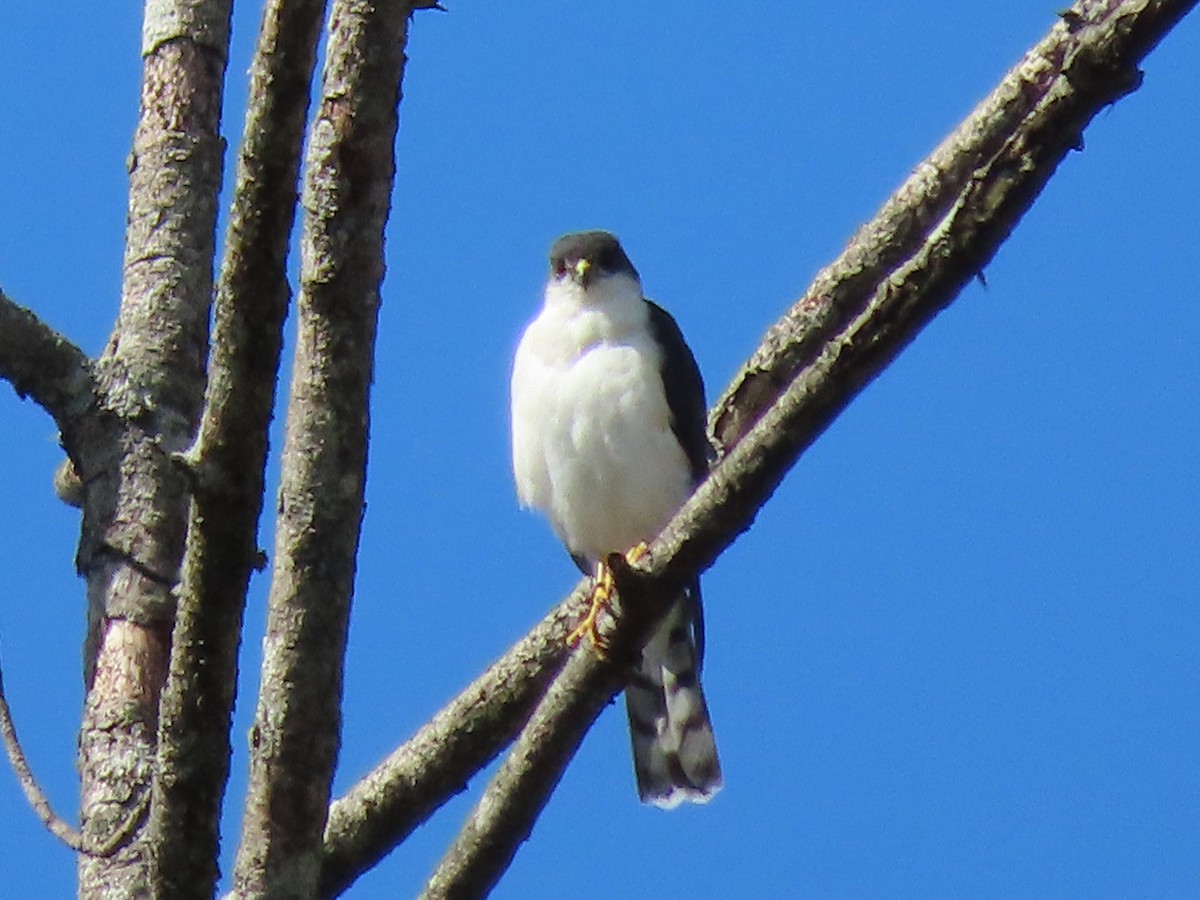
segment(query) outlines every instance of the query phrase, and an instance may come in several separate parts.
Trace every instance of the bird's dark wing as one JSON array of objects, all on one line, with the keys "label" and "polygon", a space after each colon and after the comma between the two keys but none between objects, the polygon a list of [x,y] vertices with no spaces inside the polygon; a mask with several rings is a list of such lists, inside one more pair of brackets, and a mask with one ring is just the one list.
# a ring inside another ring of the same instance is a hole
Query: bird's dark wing
[{"label": "bird's dark wing", "polygon": [[[674,318],[654,302],[646,299],[650,311],[649,320],[654,338],[663,350],[661,374],[671,419],[671,427],[689,462],[693,484],[698,484],[706,475],[714,457],[713,450],[707,438],[707,406],[702,376],[697,363]],[[693,637],[697,648],[696,663],[698,670],[704,657],[705,635],[703,609],[698,577],[685,590]]]},{"label": "bird's dark wing", "polygon": [[595,563],[583,555],[572,552],[568,547],[568,551],[572,559],[583,574],[590,577],[595,574]]},{"label": "bird's dark wing", "polygon": [[703,380],[698,365],[677,324],[672,316],[652,301],[646,300],[650,311],[649,320],[654,338],[663,349],[661,375],[671,418],[671,428],[688,458],[694,485],[702,480],[706,474],[713,458],[713,452],[706,435],[707,409]]}]

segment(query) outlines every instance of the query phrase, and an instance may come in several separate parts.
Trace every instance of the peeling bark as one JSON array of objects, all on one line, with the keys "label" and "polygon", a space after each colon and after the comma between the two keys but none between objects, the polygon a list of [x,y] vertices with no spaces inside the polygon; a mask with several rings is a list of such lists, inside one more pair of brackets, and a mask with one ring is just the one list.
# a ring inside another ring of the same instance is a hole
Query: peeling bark
[{"label": "peeling bark", "polygon": [[[167,669],[175,586],[183,547],[188,499],[186,480],[168,455],[188,445],[199,415],[204,381],[217,205],[222,172],[220,114],[230,16],[229,0],[152,0],[147,4],[143,43],[142,101],[130,161],[130,197],[121,306],[114,331],[97,365],[97,406],[90,434],[69,448],[85,484],[84,524],[77,564],[88,583],[89,631],[84,657],[88,687],[79,746],[82,829],[94,841],[109,833],[128,809],[141,803],[154,769],[159,699]],[[80,857],[80,897],[143,896],[149,893],[152,850],[144,827],[134,841],[111,858]]]}]

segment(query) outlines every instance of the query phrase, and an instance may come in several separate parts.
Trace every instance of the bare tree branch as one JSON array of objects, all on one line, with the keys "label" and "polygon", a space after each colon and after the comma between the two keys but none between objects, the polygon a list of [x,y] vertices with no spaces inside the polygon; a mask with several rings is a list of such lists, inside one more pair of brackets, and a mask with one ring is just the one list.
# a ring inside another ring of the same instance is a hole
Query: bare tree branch
[{"label": "bare tree branch", "polygon": [[331,10],[322,96],[310,130],[304,201],[305,217],[297,341],[283,459],[275,560],[264,649],[262,684],[253,732],[250,783],[234,878],[237,895],[313,896],[320,878],[322,838],[339,738],[342,670],[364,496],[370,388],[380,285],[383,277],[383,236],[395,168],[394,151],[410,4],[336,0]]},{"label": "bare tree branch", "polygon": [[568,656],[565,638],[586,610],[589,583],[585,580],[549,615],[406,742],[331,806],[327,825],[320,896],[336,896],[414,830],[451,797],[465,789],[470,778],[511,742]]},{"label": "bare tree branch", "polygon": [[[586,645],[572,654],[523,728],[500,769],[490,781],[456,839],[444,855],[421,895],[422,900],[481,897],[489,893],[509,866],[520,844],[527,840],[540,813],[588,731],[603,710],[623,688],[649,635],[677,593],[664,588],[663,580],[634,574],[621,554],[612,554],[607,562],[622,586],[622,596],[614,597],[611,609],[597,622],[607,646],[603,657]],[[591,592],[587,582],[577,593],[582,606]],[[578,621],[578,616],[564,619],[566,626]]]},{"label": "bare tree branch", "polygon": [[[218,192],[221,185],[223,144],[218,131],[229,34],[230,0],[148,0],[144,18],[142,97],[130,161],[131,180],[121,306],[109,345],[97,363],[99,432],[81,440],[72,457],[82,464],[86,495],[78,566],[87,579],[89,605],[88,682],[79,750],[83,831],[94,836],[108,835],[151,782],[160,694],[165,676],[176,584],[186,526],[187,484],[169,454],[190,444],[203,394]],[[150,883],[152,850],[143,832],[112,858],[82,857],[79,866],[80,897],[133,896]]]},{"label": "bare tree branch", "polygon": [[211,898],[217,888],[220,811],[229,769],[230,733],[245,596],[252,570],[261,566],[256,537],[263,502],[269,426],[275,399],[284,321],[290,299],[286,265],[297,196],[296,185],[318,37],[326,0],[272,0],[266,7],[251,72],[250,92],[221,277],[215,304],[215,331],[203,415],[196,443],[183,460],[191,471],[193,498],[167,686],[163,694],[151,835],[155,847],[155,890],[159,896]]},{"label": "bare tree branch", "polygon": [[[1096,111],[1088,82],[1101,92],[1100,105],[1114,101],[1138,84],[1137,64],[1195,4],[1191,2],[1122,2],[1079,2],[1062,14],[1059,23],[1013,67],[984,101],[921,163],[868,224],[863,225],[839,258],[820,272],[804,294],[772,329],[715,406],[710,429],[719,448],[730,448],[799,371],[821,353],[832,334],[861,313],[865,296],[922,249],[929,235],[956,202],[978,168],[1008,145],[1016,128],[1041,104],[1066,102],[1058,127],[1081,129]],[[1081,93],[1064,90],[1063,84],[1079,80]]]},{"label": "bare tree branch", "polygon": [[[726,449],[727,456],[675,518],[637,569],[675,581],[708,567],[740,531],[744,531],[792,464],[851,401],[984,268],[1026,212],[1067,153],[1082,147],[1082,131],[1096,114],[1142,84],[1137,65],[1195,4],[1197,0],[1113,0],[1078,3],[1050,33],[1066,46],[1052,49],[1045,65],[1032,64],[1028,55],[1014,71],[1028,73],[1022,93],[1036,93],[1037,99],[996,153],[982,156],[941,219],[931,223],[922,242],[901,260],[879,267],[873,282],[846,293],[840,317],[844,323],[792,374],[790,381],[744,438]],[[858,273],[851,261],[878,258],[879,218],[862,229],[836,263],[818,276],[818,284],[830,284],[834,296]],[[805,314],[828,295],[811,290],[771,331],[767,343],[789,333],[788,346],[801,346],[808,338]],[[747,394],[739,400],[736,385],[714,411],[715,433],[735,438],[721,423],[749,423],[758,416]],[[827,282],[836,269],[843,277]],[[890,200],[883,215],[893,213]],[[1045,41],[1034,50],[1051,48]]]},{"label": "bare tree branch", "polygon": [[[621,554],[611,554],[608,563],[622,590],[598,624],[607,646],[603,658],[586,645],[574,653],[555,679],[524,727],[496,775],[490,781],[456,839],[444,855],[421,895],[423,900],[442,900],[485,896],[502,877],[521,843],[527,840],[537,819],[585,735],[605,707],[620,693],[649,635],[676,595],[661,577],[634,572]],[[562,617],[566,627],[575,624],[590,592],[587,581],[571,599],[580,598],[573,618]],[[565,631],[557,634],[565,642]]]},{"label": "bare tree branch", "polygon": [[[486,896],[509,866],[520,844],[527,839],[537,818],[590,727],[607,704],[624,687],[626,670],[598,657],[589,647],[575,653],[555,680],[490,783],[421,894],[422,900],[440,900]],[[626,659],[637,638],[645,635],[652,620],[642,619],[640,631],[623,628],[618,644],[609,647]]]},{"label": "bare tree branch", "polygon": [[80,349],[40,320],[33,312],[15,303],[0,290],[0,377],[10,382],[19,396],[32,398],[58,422],[60,427],[90,405],[92,400],[92,381],[89,359]]}]

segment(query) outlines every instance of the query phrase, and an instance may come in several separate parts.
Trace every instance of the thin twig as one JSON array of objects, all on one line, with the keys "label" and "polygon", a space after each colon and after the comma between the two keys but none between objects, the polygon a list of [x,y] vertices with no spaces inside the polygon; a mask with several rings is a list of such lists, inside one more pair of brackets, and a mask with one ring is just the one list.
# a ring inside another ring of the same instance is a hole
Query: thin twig
[{"label": "thin twig", "polygon": [[94,840],[69,824],[54,811],[32,772],[19,740],[4,686],[2,666],[0,666],[0,732],[9,761],[27,800],[41,822],[51,833],[74,851],[94,857],[109,857],[126,845],[135,833],[147,810],[151,794],[148,789],[140,790],[137,802],[115,826],[111,834],[103,840]]}]

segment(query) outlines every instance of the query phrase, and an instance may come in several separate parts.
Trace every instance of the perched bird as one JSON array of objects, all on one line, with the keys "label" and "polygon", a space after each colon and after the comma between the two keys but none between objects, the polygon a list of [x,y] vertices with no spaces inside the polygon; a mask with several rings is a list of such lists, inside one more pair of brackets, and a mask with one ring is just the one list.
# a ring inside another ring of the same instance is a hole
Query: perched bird
[{"label": "perched bird", "polygon": [[[513,469],[520,504],[542,510],[582,572],[596,576],[597,591],[612,580],[603,562],[610,554],[631,552],[656,536],[707,472],[712,451],[705,435],[706,405],[700,371],[673,317],[643,295],[640,277],[615,237],[603,230],[567,234],[553,243],[543,307],[524,332],[516,352],[511,383]],[[646,644],[625,691],[638,789],[642,801],[670,808],[685,800],[705,802],[719,789],[722,780],[711,723],[699,680],[704,631],[698,578],[684,589]],[[589,633],[595,642],[595,607],[576,634]]]}]

